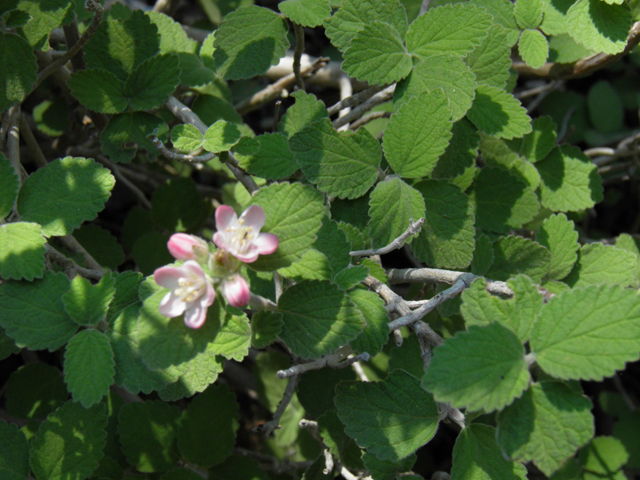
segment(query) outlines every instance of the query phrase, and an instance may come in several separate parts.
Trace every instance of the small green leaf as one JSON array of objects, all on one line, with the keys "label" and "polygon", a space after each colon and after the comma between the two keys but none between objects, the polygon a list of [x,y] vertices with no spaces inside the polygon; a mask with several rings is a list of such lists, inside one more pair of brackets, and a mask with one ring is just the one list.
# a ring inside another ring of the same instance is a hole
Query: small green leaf
[{"label": "small green leaf", "polygon": [[629,461],[629,456],[622,443],[618,439],[611,437],[596,437],[584,448],[579,453],[579,460],[584,470],[588,472],[593,472],[593,476],[604,476],[612,478],[623,478],[627,476],[623,474],[620,476],[614,474],[618,471]]},{"label": "small green leaf", "polygon": [[243,155],[236,153],[236,157],[241,167],[250,173],[258,176],[267,180],[274,180],[286,178],[292,175],[299,167],[294,158],[289,148],[286,136],[280,133],[266,133],[252,139],[258,142],[259,146],[257,151],[250,155]]},{"label": "small green leaf", "polygon": [[612,246],[595,243],[582,246],[578,252],[578,259],[570,274],[563,281],[572,287],[596,284],[605,284],[629,286],[634,282],[636,270],[638,266],[638,260],[635,254]]},{"label": "small green leaf", "polygon": [[517,0],[514,9],[514,15],[519,26],[522,30],[531,29],[536,29],[540,24],[543,18],[543,4],[542,0]]},{"label": "small green leaf", "polygon": [[48,0],[46,3],[38,0],[21,0],[18,5],[19,10],[27,13],[32,19],[25,26],[20,29],[22,34],[34,50],[39,49],[47,51],[49,49],[48,40],[52,30],[61,26],[67,18],[69,12],[73,10],[73,5],[66,0]]},{"label": "small green leaf", "polygon": [[361,333],[365,325],[362,313],[356,308],[347,295],[334,284],[324,281],[305,281],[288,288],[282,295],[278,302],[278,312],[283,314],[284,324],[280,337],[291,349],[295,354],[305,358],[316,358],[329,353],[352,340]]},{"label": "small green leaf", "polygon": [[467,332],[460,332],[435,349],[429,369],[423,378],[422,386],[432,393],[438,402],[448,402],[455,407],[464,407],[472,411],[482,410],[489,412],[502,409],[519,397],[528,386],[530,378],[525,359],[523,345],[514,333],[496,321],[484,327],[470,326]]},{"label": "small green leaf", "polygon": [[251,329],[246,315],[235,315],[227,314],[227,317],[222,325],[215,338],[207,347],[207,352],[211,354],[220,355],[230,360],[234,360],[240,362],[248,353],[251,340]]},{"label": "small green leaf", "polygon": [[[407,457],[432,439],[436,432],[438,424],[438,408],[431,395],[422,390],[418,379],[403,370],[394,370],[384,381],[368,383],[364,382],[341,382],[336,388],[335,402],[338,416],[345,426],[345,432],[356,441],[361,448],[365,448],[379,460],[395,462]],[[385,412],[385,415],[372,415],[371,412]]]},{"label": "small green leaf", "polygon": [[194,181],[187,177],[181,177],[171,179],[166,183],[158,188],[154,194],[151,202],[152,208],[152,213],[156,224],[165,228],[171,232],[188,230],[193,227],[200,218],[203,206],[202,201],[198,192]]},{"label": "small green leaf", "polygon": [[16,102],[21,102],[29,93],[36,80],[38,68],[35,56],[30,45],[20,36],[12,34],[3,34],[0,38],[0,112],[3,112]]},{"label": "small green leaf", "polygon": [[317,239],[313,247],[324,254],[327,258],[333,272],[336,273],[348,267],[351,262],[351,258],[349,254],[350,250],[350,246],[344,233],[338,228],[337,223],[331,220],[327,217],[324,217],[322,227],[318,232]]},{"label": "small green leaf", "polygon": [[198,48],[198,42],[189,38],[181,25],[166,14],[154,11],[147,11],[145,14],[157,28],[160,36],[160,54],[184,52],[189,53],[196,53]]},{"label": "small green leaf", "polygon": [[344,54],[343,70],[350,76],[369,83],[382,85],[392,83],[404,78],[410,73],[412,66],[412,60],[404,45],[399,33],[393,29],[388,24],[381,21],[376,20],[365,25],[363,29],[357,32]]},{"label": "small green leaf", "polygon": [[554,148],[544,160],[536,163],[536,167],[541,175],[540,199],[543,206],[551,210],[564,212],[581,210],[589,208],[602,201],[603,188],[597,167],[582,153],[578,147],[566,145]]},{"label": "small green leaf", "polygon": [[362,313],[365,319],[366,325],[364,331],[354,340],[350,342],[351,347],[356,351],[361,353],[366,352],[372,357],[381,351],[383,346],[387,343],[389,336],[389,330],[388,326],[389,318],[382,299],[376,294],[370,291],[357,289],[348,292],[349,297]]},{"label": "small green leaf", "polygon": [[554,297],[544,306],[535,324],[531,337],[531,347],[536,355],[536,361],[545,372],[557,378],[566,379],[600,380],[624,368],[624,363],[638,360],[640,348],[640,305],[635,291],[627,290],[620,286],[593,286],[572,289]]},{"label": "small green leaf", "polygon": [[500,25],[507,31],[507,45],[509,48],[515,45],[520,35],[520,29],[516,21],[514,14],[514,3],[508,0],[474,0],[469,3],[483,8],[493,16],[493,23]]},{"label": "small green leaf", "polygon": [[406,36],[407,46],[410,53],[419,57],[424,58],[446,52],[454,55],[463,56],[470,52],[481,43],[492,23],[492,17],[484,10],[473,5],[460,3],[445,5],[430,9],[413,22]]},{"label": "small green leaf", "polygon": [[29,459],[29,446],[26,437],[15,424],[7,424],[4,420],[0,420],[0,477],[6,480],[21,480],[28,477],[30,472]]},{"label": "small green leaf", "polygon": [[278,9],[288,18],[293,22],[306,27],[316,27],[321,25],[323,21],[329,17],[331,13],[330,3],[329,0],[286,0],[278,4]]},{"label": "small green leaf", "polygon": [[127,108],[129,100],[124,91],[124,83],[113,73],[101,68],[94,68],[79,71],[74,73],[67,82],[73,96],[81,103],[88,108],[97,112],[104,113],[119,113]]},{"label": "small green leaf", "polygon": [[611,54],[617,54],[624,50],[626,43],[629,29],[632,23],[632,17],[628,4],[610,5],[600,0],[577,0],[567,12],[567,19],[568,33],[579,43],[590,50]]},{"label": "small green leaf", "polygon": [[517,99],[503,90],[489,85],[479,85],[476,94],[473,104],[468,113],[468,117],[481,132],[501,138],[509,139],[522,136],[531,132],[531,120],[525,109]]},{"label": "small green leaf", "polygon": [[157,393],[164,402],[177,401],[184,398],[191,397],[196,393],[204,391],[207,387],[215,382],[220,374],[223,370],[225,361],[223,357],[214,355],[207,351],[198,354],[191,359],[173,368],[171,367],[167,370],[177,371],[179,376],[175,382],[168,385]]},{"label": "small green leaf", "polygon": [[336,273],[332,281],[341,288],[346,291],[351,289],[363,281],[369,274],[369,269],[363,265],[358,265],[351,268],[346,268]]},{"label": "small green leaf", "polygon": [[549,45],[547,39],[541,31],[533,29],[527,29],[522,32],[518,46],[518,52],[527,65],[535,69],[542,67],[546,61],[549,55]]},{"label": "small green leaf", "polygon": [[88,478],[97,467],[100,460],[104,455],[103,451],[107,438],[107,418],[105,404],[99,404],[86,409],[77,403],[69,401],[48,416],[46,421],[41,424],[30,442],[30,465],[37,479],[75,479]]},{"label": "small green leaf", "polygon": [[171,130],[171,141],[174,147],[185,153],[193,152],[203,145],[204,138],[202,133],[194,126],[190,124],[181,124],[174,126]]},{"label": "small green leaf", "polygon": [[5,279],[21,280],[22,279],[31,281],[35,278],[42,278],[45,270],[45,240],[41,226],[35,223],[17,222],[0,225],[0,276]]},{"label": "small green leaf", "polygon": [[390,166],[399,176],[406,178],[418,178],[428,175],[434,168],[438,159],[444,152],[452,135],[451,111],[449,107],[449,102],[441,90],[435,90],[410,98],[391,118],[386,128],[383,140],[383,149]]},{"label": "small green leaf", "polygon": [[115,280],[111,274],[105,274],[97,285],[93,285],[86,279],[79,276],[75,277],[71,283],[70,290],[63,295],[62,299],[66,311],[73,320],[80,325],[90,326],[95,325],[105,318],[110,303],[114,297],[115,293]]},{"label": "small green leaf", "polygon": [[202,467],[207,468],[220,463],[229,456],[235,443],[236,433],[239,427],[239,405],[236,400],[235,395],[226,385],[212,385],[192,401],[184,412],[177,433],[177,441],[180,452],[189,462]]},{"label": "small green leaf", "polygon": [[304,280],[331,280],[334,274],[329,260],[325,254],[313,248],[309,248],[304,254],[300,260],[287,267],[278,269],[278,273],[285,278],[293,280],[298,282]]},{"label": "small green leaf", "polygon": [[173,92],[180,82],[180,72],[179,61],[176,55],[169,54],[164,55],[158,55],[144,61],[135,69],[127,79],[124,85],[124,93],[129,99],[129,106],[133,111],[146,110],[151,110],[160,106],[164,103]]},{"label": "small green leaf", "polygon": [[532,126],[533,131],[523,137],[522,144],[520,150],[520,154],[525,157],[531,162],[535,163],[544,159],[552,150],[556,143],[556,126],[551,117],[544,116],[533,119]]},{"label": "small green leaf", "polygon": [[516,236],[499,237],[493,244],[495,258],[492,265],[486,274],[487,278],[506,281],[512,276],[519,274],[524,274],[529,276],[535,283],[539,283],[548,270],[548,267],[551,261],[551,254],[547,248],[529,239]]},{"label": "small green leaf", "polygon": [[110,173],[108,169],[104,168],[91,159],[66,157],[54,161],[30,175],[24,183],[19,193],[17,205],[22,220],[35,222],[41,224],[46,236],[67,235],[84,221],[93,220],[103,208],[115,183],[115,179]]},{"label": "small green leaf", "polygon": [[341,198],[356,198],[362,196],[373,184],[377,178],[381,154],[379,143],[365,128],[351,133],[342,133],[335,130],[328,119],[323,119],[313,124],[292,136],[289,142],[290,150],[308,180],[317,185],[319,190],[332,196],[337,196]]},{"label": "small green leaf", "polygon": [[251,323],[251,344],[253,348],[261,349],[266,347],[276,340],[276,339],[281,333],[284,323],[281,314],[263,310],[256,313],[252,316]]},{"label": "small green leaf", "polygon": [[504,28],[499,25],[492,25],[488,31],[487,36],[482,43],[467,55],[465,61],[475,76],[475,80],[478,85],[488,85],[503,89],[505,88],[507,79],[509,78],[509,69],[511,65],[510,50],[508,39],[508,33]]},{"label": "small green leaf", "polygon": [[44,363],[31,363],[21,367],[12,374],[6,385],[6,410],[13,417],[24,419],[43,419],[68,400],[68,392],[59,369]]},{"label": "small green leaf", "polygon": [[284,56],[289,45],[287,34],[288,28],[285,20],[269,9],[256,6],[240,7],[225,17],[216,32],[214,43],[215,50],[213,55],[218,75],[226,80],[234,80],[250,78],[264,73]]},{"label": "small green leaf", "polygon": [[453,124],[452,131],[452,138],[444,153],[440,157],[435,168],[432,172],[432,178],[444,178],[449,179],[464,174],[466,168],[475,166],[475,161],[478,154],[478,146],[480,139],[477,130],[469,120],[465,119],[461,119]]},{"label": "small green leaf", "polygon": [[229,150],[240,140],[241,132],[235,124],[223,120],[219,120],[208,128],[204,135],[204,149],[214,153],[218,153]]},{"label": "small green leaf", "polygon": [[111,116],[100,138],[102,152],[109,157],[111,161],[118,163],[129,163],[136,155],[138,149],[144,149],[152,155],[158,155],[157,149],[153,145],[147,136],[163,128],[164,124],[163,120],[156,116],[146,112],[127,112],[120,114]]},{"label": "small green leaf", "polygon": [[571,0],[551,1],[553,0],[543,0],[543,6],[544,16],[540,28],[547,36],[558,36],[567,34],[567,13],[569,9],[575,2]]},{"label": "small green leaf", "polygon": [[279,131],[284,134],[289,138],[314,122],[321,120],[328,117],[328,113],[323,102],[317,99],[315,95],[306,93],[302,90],[299,90],[290,95],[295,99],[295,103],[287,109],[278,126]]},{"label": "small green leaf", "polygon": [[89,329],[78,332],[69,342],[65,351],[64,362],[65,381],[74,400],[79,402],[86,408],[98,403],[108,392],[115,376],[114,363],[114,355],[109,340],[105,335],[94,329]]},{"label": "small green leaf", "polygon": [[475,248],[472,261],[470,265],[470,271],[476,275],[484,275],[493,263],[494,259],[494,254],[491,240],[485,235],[477,231],[476,230],[475,244]]},{"label": "small green leaf", "polygon": [[610,82],[606,81],[598,81],[589,90],[587,98],[587,103],[589,114],[589,118],[592,124],[599,132],[606,133],[616,132],[622,129],[624,124],[624,108],[620,96]]},{"label": "small green leaf", "polygon": [[578,234],[575,230],[575,225],[563,214],[556,214],[546,219],[540,229],[536,234],[535,240],[540,244],[548,248],[552,255],[552,257],[547,275],[549,279],[561,280],[568,275],[575,263],[578,257],[577,252],[580,247],[578,240]]},{"label": "small green leaf", "polygon": [[594,436],[594,419],[591,413],[592,404],[588,398],[561,382],[545,381],[534,385],[522,396],[498,415],[497,442],[510,459],[523,462],[533,461],[542,472],[549,475],[558,469],[567,458],[574,454],[576,450],[589,441]]}]

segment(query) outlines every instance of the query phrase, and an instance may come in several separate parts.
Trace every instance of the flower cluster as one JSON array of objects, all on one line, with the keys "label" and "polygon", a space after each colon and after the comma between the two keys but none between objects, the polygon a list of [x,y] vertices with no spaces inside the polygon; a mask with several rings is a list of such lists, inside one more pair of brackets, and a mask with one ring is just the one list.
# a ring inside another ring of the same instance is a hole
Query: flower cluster
[{"label": "flower cluster", "polygon": [[209,248],[210,244],[195,236],[179,233],[172,235],[168,243],[168,250],[175,259],[186,261],[179,267],[164,266],[154,271],[154,278],[157,284],[170,290],[160,303],[159,309],[161,314],[167,317],[176,317],[184,314],[184,323],[191,328],[199,328],[204,324],[208,307],[212,305],[216,296],[214,286],[219,286],[226,301],[234,307],[242,307],[248,305],[250,298],[249,285],[244,277],[238,272],[243,263],[251,263],[256,261],[259,255],[271,254],[278,248],[279,240],[275,234],[259,233],[265,223],[265,213],[261,207],[254,205],[246,209],[239,218],[231,207],[223,205],[216,209],[215,216],[218,231],[213,235],[213,241],[219,249],[211,252]]}]

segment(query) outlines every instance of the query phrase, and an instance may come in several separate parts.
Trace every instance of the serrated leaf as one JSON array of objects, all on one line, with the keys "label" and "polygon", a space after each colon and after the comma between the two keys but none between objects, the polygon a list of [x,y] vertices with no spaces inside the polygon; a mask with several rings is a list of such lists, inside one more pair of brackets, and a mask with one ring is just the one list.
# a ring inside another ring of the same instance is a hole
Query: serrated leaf
[{"label": "serrated leaf", "polygon": [[166,14],[154,11],[147,11],[145,14],[157,28],[160,36],[160,54],[184,52],[191,53],[196,53],[198,49],[198,42],[189,38],[181,25]]},{"label": "serrated leaf", "polygon": [[31,363],[21,367],[16,371],[12,373],[6,385],[6,410],[13,417],[24,419],[43,419],[53,411],[67,401],[69,396],[61,374],[57,368],[44,363]]},{"label": "serrated leaf", "polygon": [[69,291],[63,295],[62,299],[66,311],[71,319],[80,325],[95,325],[105,318],[109,305],[115,294],[115,281],[110,274],[105,274],[97,285],[93,285],[86,279],[79,276],[75,277],[71,283]]},{"label": "serrated leaf", "polygon": [[15,424],[7,424],[4,420],[0,420],[0,476],[6,480],[21,480],[28,477],[30,472],[29,459],[29,447],[26,437]]},{"label": "serrated leaf", "polygon": [[151,110],[162,105],[173,92],[180,82],[180,63],[176,55],[166,54],[155,56],[142,62],[128,77],[124,84],[124,94],[129,98],[129,106],[133,111],[146,110]]},{"label": "serrated leaf", "polygon": [[19,346],[27,346],[33,350],[47,349],[51,351],[56,350],[66,343],[77,331],[78,325],[71,320],[64,309],[62,298],[63,294],[68,290],[70,283],[65,274],[46,271],[42,280],[36,280],[30,283],[26,282],[7,282],[0,287],[0,309],[3,313],[0,317],[0,323],[4,328],[7,335],[14,339]]},{"label": "serrated leaf", "polygon": [[[510,172],[501,168],[485,167],[479,171],[469,193],[470,200],[475,205],[476,227],[491,231],[506,233],[513,229],[517,229],[534,218],[538,212],[540,207],[537,196],[524,180],[517,177]],[[496,195],[496,185],[500,185],[500,194]]]},{"label": "serrated leaf", "polygon": [[398,462],[382,461],[377,458],[373,455],[365,452],[362,457],[364,465],[367,470],[375,480],[394,480],[397,478],[397,474],[411,471],[417,459],[415,453]]},{"label": "serrated leaf", "polygon": [[95,224],[85,224],[73,232],[74,237],[82,246],[99,264],[105,268],[115,270],[124,262],[125,258],[124,250],[115,237],[107,230]]},{"label": "serrated leaf", "polygon": [[514,15],[514,3],[508,0],[474,0],[469,3],[483,8],[493,16],[493,23],[500,25],[507,31],[507,46],[511,47],[516,44],[520,34],[520,28],[519,28]]},{"label": "serrated leaf", "polygon": [[306,358],[317,358],[330,352],[354,339],[363,330],[365,323],[362,313],[357,309],[346,294],[334,284],[324,281],[305,281],[288,288],[282,295],[278,302],[278,311],[283,315],[284,325],[280,336],[296,355]]},{"label": "serrated leaf", "polygon": [[517,0],[514,7],[514,15],[519,26],[522,30],[531,29],[536,29],[540,24],[543,18],[543,4],[542,0]]},{"label": "serrated leaf", "polygon": [[204,139],[203,134],[194,126],[190,124],[181,124],[173,127],[171,131],[171,141],[174,147],[184,153],[193,152],[202,146]]},{"label": "serrated leaf", "polygon": [[21,280],[22,279],[31,281],[35,278],[42,278],[45,270],[45,240],[41,226],[35,223],[18,222],[0,225],[0,277],[7,279]]},{"label": "serrated leaf", "polygon": [[216,31],[213,56],[217,70],[217,75],[227,80],[234,80],[250,78],[264,73],[284,56],[289,45],[287,37],[288,28],[285,20],[269,9],[256,6],[241,7],[227,15]]},{"label": "serrated leaf", "polygon": [[178,424],[181,414],[177,407],[157,401],[147,401],[140,403],[131,403],[121,406],[118,416],[118,430],[122,450],[128,462],[140,472],[158,472],[167,471],[175,465],[179,458],[176,442]]},{"label": "serrated leaf", "polygon": [[507,139],[519,137],[531,132],[531,120],[525,109],[517,99],[503,90],[489,85],[479,85],[476,91],[476,95],[473,104],[467,115],[477,128],[484,133]]},{"label": "serrated leaf", "polygon": [[326,34],[336,48],[343,52],[348,48],[356,34],[372,21],[381,21],[387,24],[392,28],[403,38],[407,31],[407,17],[403,6],[396,0],[345,0],[334,16],[324,22]]},{"label": "serrated leaf", "polygon": [[328,113],[323,102],[317,99],[315,95],[306,93],[302,90],[299,90],[290,95],[295,99],[295,103],[287,109],[278,126],[279,131],[284,134],[289,138],[314,122],[328,117]]},{"label": "serrated leaf", "polygon": [[545,158],[553,149],[556,143],[556,126],[551,117],[545,116],[536,118],[532,122],[532,132],[524,136],[519,150],[521,155],[531,162],[535,163]]},{"label": "serrated leaf", "polygon": [[493,244],[494,252],[494,262],[486,274],[487,278],[506,281],[512,276],[519,274],[524,274],[529,276],[535,283],[539,283],[544,275],[547,273],[548,267],[551,261],[551,254],[547,248],[529,239],[516,236],[499,237]]},{"label": "serrated leaf", "polygon": [[196,187],[195,182],[188,177],[181,177],[171,179],[157,189],[151,201],[153,218],[157,225],[165,228],[170,231],[185,231],[193,227],[200,218],[202,209],[202,201]]},{"label": "serrated leaf", "polygon": [[490,85],[499,88],[504,89],[509,75],[509,69],[511,65],[510,52],[507,30],[499,25],[492,25],[489,29],[487,35],[480,45],[476,47],[469,53],[465,59],[465,63],[468,65],[475,76],[475,82],[479,85]]},{"label": "serrated leaf", "polygon": [[304,254],[301,259],[289,266],[278,270],[278,273],[285,278],[291,279],[295,281],[310,280],[331,280],[334,274],[329,260],[325,254],[313,248],[309,248]]},{"label": "serrated leaf", "polygon": [[638,266],[638,259],[633,253],[611,246],[595,243],[582,246],[578,252],[578,258],[570,274],[563,281],[572,287],[596,284],[618,284],[624,286],[629,286],[634,282],[636,270]]},{"label": "serrated leaf", "polygon": [[420,192],[415,189],[399,178],[390,178],[377,184],[371,193],[369,202],[370,206],[369,215],[371,219],[369,230],[369,235],[375,248],[381,248],[389,244],[407,230],[410,220],[416,221],[425,215],[424,201]]},{"label": "serrated leaf", "polygon": [[613,375],[616,370],[623,369],[626,362],[637,360],[640,354],[640,306],[635,290],[626,290],[620,286],[593,286],[572,289],[554,297],[544,306],[535,324],[531,337],[531,346],[536,355],[536,361],[545,372],[557,378],[566,379],[600,380],[604,377]]},{"label": "serrated leaf", "polygon": [[204,135],[204,149],[214,153],[218,153],[229,150],[240,140],[241,132],[235,124],[223,120],[219,120],[208,128]]},{"label": "serrated leaf", "polygon": [[582,469],[592,472],[594,476],[606,476],[617,479],[627,477],[623,474],[620,476],[614,474],[628,462],[629,456],[621,442],[617,439],[612,437],[596,437],[583,449],[579,453],[579,460],[582,465]]},{"label": "serrated leaf", "polygon": [[350,299],[363,314],[366,324],[364,331],[354,340],[350,342],[351,347],[357,352],[366,352],[372,357],[381,351],[383,346],[387,343],[389,336],[389,330],[388,326],[389,318],[382,299],[376,294],[370,291],[358,289],[354,289],[347,293]]},{"label": "serrated leaf", "polygon": [[333,272],[336,273],[348,267],[351,262],[351,258],[349,254],[350,250],[350,246],[343,232],[339,230],[336,223],[325,216],[322,221],[322,226],[317,235],[317,239],[313,247],[324,254],[327,258]]},{"label": "serrated leaf", "polygon": [[164,124],[163,120],[152,114],[145,112],[129,112],[111,116],[100,138],[102,152],[109,157],[111,161],[118,163],[129,163],[136,155],[138,149],[145,149],[153,155],[158,155],[157,150],[150,141],[147,136],[155,131],[161,129]]},{"label": "serrated leaf", "polygon": [[382,146],[387,160],[392,169],[401,177],[410,178],[418,178],[428,175],[434,168],[438,159],[444,152],[452,135],[451,111],[448,105],[448,100],[439,89],[410,98],[391,118],[385,130]]},{"label": "serrated leaf", "polygon": [[114,114],[119,113],[127,108],[129,100],[124,91],[124,82],[117,77],[113,72],[100,68],[95,68],[78,71],[74,73],[67,82],[73,96],[82,104],[88,108],[97,112]]},{"label": "serrated leaf", "polygon": [[180,453],[191,463],[206,468],[219,464],[229,455],[235,443],[236,433],[239,427],[239,405],[235,398],[235,394],[225,385],[212,385],[190,403],[184,412],[177,433],[177,440]]},{"label": "serrated leaf", "polygon": [[568,33],[579,43],[590,50],[611,54],[617,54],[624,50],[629,29],[632,23],[632,18],[630,10],[627,4],[611,5],[599,0],[577,0],[569,9],[567,13],[567,21]]},{"label": "serrated leaf", "polygon": [[65,351],[64,362],[65,381],[74,400],[80,402],[86,409],[98,402],[107,394],[115,374],[114,365],[114,355],[108,338],[100,332],[94,329],[89,329],[78,332],[69,342]]},{"label": "serrated leaf", "polygon": [[344,290],[349,290],[363,281],[369,274],[369,269],[363,265],[358,265],[351,268],[346,268],[336,273],[333,279],[334,283]]},{"label": "serrated leaf", "polygon": [[602,201],[602,182],[597,167],[577,147],[567,145],[554,148],[544,160],[536,163],[536,167],[541,175],[540,199],[543,206],[551,210],[564,212],[581,210],[593,207],[597,203]]},{"label": "serrated leaf", "polygon": [[514,399],[519,397],[528,386],[530,379],[524,355],[524,348],[516,334],[499,323],[493,323],[486,326],[470,326],[467,332],[459,332],[452,338],[434,350],[431,364],[422,381],[422,386],[432,393],[437,401],[450,403],[455,407],[464,407],[473,411],[481,410],[488,412],[499,410],[512,403]]},{"label": "serrated leaf", "polygon": [[449,106],[452,112],[452,121],[456,122],[462,118],[471,107],[477,84],[473,73],[460,57],[447,53],[436,55],[416,64],[408,77],[399,83],[394,93],[394,106],[396,110],[407,102],[410,97],[417,96],[424,92],[442,89],[445,96],[449,101]]},{"label": "serrated leaf", "polygon": [[474,47],[481,43],[492,23],[492,17],[485,10],[469,4],[451,4],[430,9],[413,22],[406,35],[407,47],[411,54],[423,58],[438,54],[442,52],[448,52],[454,55],[463,56],[472,51]]},{"label": "serrated leaf", "polygon": [[272,254],[265,256],[260,256],[256,262],[250,264],[251,268],[264,271],[273,271],[290,265],[294,262],[301,259],[316,239],[316,233],[320,229],[322,220],[325,214],[322,194],[312,187],[295,183],[280,183],[261,188],[252,198],[252,203],[260,206],[265,210],[266,222],[262,231],[272,233],[278,236],[280,242],[277,250]]},{"label": "serrated leaf", "polygon": [[542,67],[546,61],[549,55],[549,45],[547,40],[543,33],[538,30],[532,29],[527,29],[522,32],[518,46],[518,51],[524,62],[529,66],[535,69]]},{"label": "serrated leaf", "polygon": [[327,194],[341,198],[356,198],[362,196],[373,184],[377,178],[381,154],[379,143],[365,128],[351,133],[342,133],[335,130],[328,119],[322,119],[292,136],[289,141],[290,150],[308,180],[317,185],[318,189]]},{"label": "serrated leaf", "polygon": [[559,468],[563,462],[579,448],[590,440],[594,434],[594,420],[590,411],[592,407],[591,401],[581,393],[576,392],[562,382],[545,381],[534,385],[522,396],[498,415],[497,442],[510,459],[523,462],[533,461],[542,472],[549,475]]},{"label": "serrated leaf", "polygon": [[251,346],[258,349],[264,348],[273,342],[280,335],[284,323],[281,314],[268,311],[259,311],[252,316],[251,323]]},{"label": "serrated leaf", "polygon": [[477,231],[476,230],[475,244],[475,248],[472,261],[470,265],[470,271],[476,275],[484,275],[493,263],[494,259],[494,254],[491,240],[485,235]]},{"label": "serrated leaf", "polygon": [[107,435],[106,429],[108,420],[104,404],[95,405],[87,409],[83,408],[80,404],[69,401],[47,417],[46,421],[41,424],[30,442],[30,465],[37,479],[70,479],[77,480],[88,478],[98,466],[98,462],[103,456],[103,449],[106,443]]},{"label": "serrated leaf", "polygon": [[415,185],[416,190],[420,192],[424,200],[426,209],[425,223],[417,237],[411,244],[411,249],[417,259],[437,268],[445,268],[462,269],[469,265],[473,257],[475,229],[474,209],[467,195],[456,186],[449,183],[445,180],[428,180]]},{"label": "serrated leaf", "polygon": [[9,160],[0,152],[0,219],[7,217],[13,208],[18,192],[20,185],[20,181]]},{"label": "serrated leaf", "polygon": [[168,385],[158,392],[159,397],[165,402],[176,401],[184,398],[191,397],[196,393],[204,391],[207,387],[215,382],[224,368],[225,361],[223,357],[214,355],[207,351],[198,354],[190,360],[170,369],[178,372],[178,380]]},{"label": "serrated leaf", "polygon": [[215,338],[207,347],[207,352],[211,354],[221,355],[230,360],[234,360],[240,362],[248,353],[251,341],[251,329],[246,315],[233,315],[227,314],[227,317],[222,325]]},{"label": "serrated leaf", "polygon": [[540,28],[546,35],[555,36],[566,34],[567,30],[567,25],[566,16],[569,9],[575,2],[572,0],[543,0],[543,6],[544,16]]},{"label": "serrated leaf", "polygon": [[[421,389],[419,380],[403,370],[394,370],[384,381],[371,383],[361,382],[342,382],[336,388],[335,402],[338,416],[345,426],[345,432],[357,442],[359,446],[383,461],[398,461],[410,455],[433,438],[438,427],[438,410],[432,396]],[[372,411],[385,412],[385,415],[371,415]]]},{"label": "serrated leaf", "polygon": [[41,224],[46,236],[67,235],[84,221],[93,220],[103,208],[116,181],[108,169],[104,168],[91,159],[68,157],[54,161],[30,175],[24,183],[19,193],[17,205],[22,220]]},{"label": "serrated leaf", "polygon": [[547,276],[550,279],[560,280],[567,276],[575,264],[578,257],[577,252],[580,247],[578,240],[578,234],[575,230],[575,225],[563,214],[557,214],[546,219],[540,229],[536,234],[535,240],[542,245],[548,248],[552,255]]},{"label": "serrated leaf", "polygon": [[27,24],[20,29],[22,34],[34,50],[39,49],[48,50],[48,42],[49,36],[52,30],[62,25],[67,17],[69,12],[73,10],[73,5],[69,2],[65,0],[50,0],[45,3],[37,0],[21,0],[18,5],[18,8],[29,15],[32,19]]},{"label": "serrated leaf", "polygon": [[294,158],[289,148],[286,136],[279,133],[266,133],[252,139],[258,142],[258,150],[254,153],[250,155],[243,155],[236,153],[236,157],[241,167],[250,173],[258,176],[267,180],[274,180],[286,178],[292,175],[299,167]]},{"label": "serrated leaf", "polygon": [[292,21],[300,25],[307,27],[316,27],[321,25],[323,21],[329,17],[331,13],[330,3],[329,0],[286,0],[278,4],[278,9],[288,18]]},{"label": "serrated leaf", "polygon": [[452,178],[464,173],[465,169],[474,166],[476,158],[478,154],[478,144],[480,139],[477,131],[471,122],[466,119],[461,119],[453,124],[452,129],[452,137],[443,155],[441,155],[435,168],[432,172],[432,178]]},{"label": "serrated leaf", "polygon": [[412,69],[412,60],[404,45],[403,40],[398,32],[388,26],[389,24],[376,20],[365,25],[363,29],[357,32],[344,54],[343,70],[350,76],[369,83],[382,85],[392,83],[406,77]]},{"label": "serrated leaf", "polygon": [[453,464],[451,472],[451,480],[479,480],[490,479],[513,480],[526,480],[527,471],[524,465],[518,462],[512,462],[504,458],[500,448],[495,444],[496,429],[491,426],[477,423],[470,425],[461,432],[456,441],[453,451]]},{"label": "serrated leaf", "polygon": [[0,112],[3,112],[16,102],[22,102],[31,90],[34,83],[36,81],[38,69],[36,59],[30,46],[22,37],[12,34],[4,34],[0,39]]},{"label": "serrated leaf", "polygon": [[324,413],[318,419],[318,432],[325,446],[338,461],[350,469],[356,469],[360,470],[364,468],[361,458],[362,454],[362,450],[358,447],[353,439],[346,435],[344,425],[339,419],[335,411],[331,410]]}]

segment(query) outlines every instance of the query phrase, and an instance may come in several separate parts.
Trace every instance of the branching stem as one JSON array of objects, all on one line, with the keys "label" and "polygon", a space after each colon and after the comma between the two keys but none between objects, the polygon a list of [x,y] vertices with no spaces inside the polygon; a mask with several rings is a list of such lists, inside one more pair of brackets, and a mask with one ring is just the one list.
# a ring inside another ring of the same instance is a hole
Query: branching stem
[{"label": "branching stem", "polygon": [[395,239],[388,245],[379,249],[372,249],[350,252],[350,256],[357,257],[377,255],[382,255],[402,247],[407,238],[418,233],[425,222],[424,217],[415,222],[410,218],[410,224],[405,232]]}]

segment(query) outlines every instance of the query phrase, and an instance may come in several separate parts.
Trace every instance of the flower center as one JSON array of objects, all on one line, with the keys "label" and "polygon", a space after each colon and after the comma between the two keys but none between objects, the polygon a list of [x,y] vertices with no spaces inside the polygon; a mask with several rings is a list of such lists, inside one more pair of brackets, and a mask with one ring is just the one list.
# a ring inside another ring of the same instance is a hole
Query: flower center
[{"label": "flower center", "polygon": [[189,303],[204,295],[206,290],[206,286],[204,278],[196,277],[186,278],[188,277],[183,277],[178,280],[179,288],[175,289],[174,293],[182,302]]},{"label": "flower center", "polygon": [[250,226],[243,226],[244,220],[239,218],[237,226],[229,227],[225,230],[229,235],[229,241],[233,248],[238,252],[245,253],[250,245],[255,236],[253,233],[253,228]]}]

